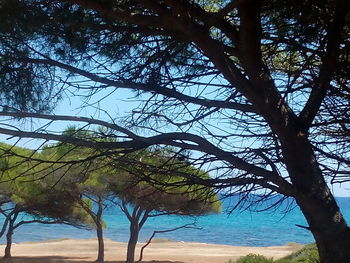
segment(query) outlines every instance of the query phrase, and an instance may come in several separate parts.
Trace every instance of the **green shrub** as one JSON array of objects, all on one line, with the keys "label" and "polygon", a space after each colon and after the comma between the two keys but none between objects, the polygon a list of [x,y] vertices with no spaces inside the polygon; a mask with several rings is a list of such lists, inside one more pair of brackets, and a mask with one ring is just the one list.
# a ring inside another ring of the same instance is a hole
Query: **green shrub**
[{"label": "green shrub", "polygon": [[316,244],[310,244],[305,246],[300,250],[296,252],[295,252],[288,256],[278,260],[274,263],[319,263],[319,257],[317,249]]},{"label": "green shrub", "polygon": [[305,246],[301,249],[295,252],[290,255],[275,261],[273,259],[269,259],[261,255],[249,254],[247,256],[239,258],[237,261],[230,260],[226,263],[319,263],[319,257],[317,249],[316,244],[310,244]]},{"label": "green shrub", "polygon": [[[271,263],[274,261],[271,259],[269,259],[263,256],[254,254],[247,254],[249,255],[240,258],[235,262],[238,263]],[[230,263],[231,259],[229,262]]]}]

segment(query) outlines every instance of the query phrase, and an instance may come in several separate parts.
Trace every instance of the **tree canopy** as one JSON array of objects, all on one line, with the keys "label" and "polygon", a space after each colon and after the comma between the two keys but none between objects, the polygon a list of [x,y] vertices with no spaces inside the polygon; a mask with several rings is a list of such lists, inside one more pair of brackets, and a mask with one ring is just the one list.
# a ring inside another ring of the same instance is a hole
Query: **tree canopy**
[{"label": "tree canopy", "polygon": [[[154,145],[166,145],[197,152],[189,163],[210,170],[211,178],[204,180],[192,177],[191,181],[221,188],[230,188],[232,193],[242,193],[264,189],[266,195],[277,193],[294,198],[308,221],[308,228],[314,236],[320,253],[321,262],[347,262],[350,243],[348,227],[326,182],[348,181],[349,149],[347,112],[349,108],[349,6],[346,0],[294,1],[292,6],[288,1],[262,0],[203,0],[160,1],[144,0],[38,0],[3,0],[0,7],[1,101],[3,109],[1,116],[19,118],[39,118],[50,122],[73,121],[105,126],[109,132],[95,133],[96,137],[111,137],[119,140],[108,142],[78,138],[50,132],[49,126],[45,126],[46,131],[10,128],[4,120],[0,132],[13,136],[58,140],[106,151],[130,151]],[[48,115],[59,96],[69,93],[89,99],[104,95],[97,100],[85,101],[85,106],[99,110],[103,119]],[[106,96],[111,98],[140,101],[140,105],[132,110],[127,119],[119,119],[114,110],[98,107]],[[122,90],[130,90],[134,96],[126,95]]]},{"label": "tree canopy", "polygon": [[76,205],[79,194],[72,185],[64,185],[58,182],[57,178],[54,178],[54,174],[50,173],[50,176],[43,176],[44,172],[47,168],[47,164],[37,161],[30,160],[30,157],[40,159],[40,154],[28,149],[18,147],[14,147],[0,142],[0,148],[1,156],[0,160],[1,164],[0,171],[1,175],[0,184],[0,194],[1,198],[0,207],[0,212],[4,217],[0,237],[6,232],[6,237],[5,258],[11,257],[12,236],[19,227],[25,224],[37,223],[48,224],[67,224],[79,227],[91,228],[91,223],[86,213]]},{"label": "tree canopy", "polygon": [[[98,251],[97,262],[104,262],[103,219],[103,212],[107,206],[117,206],[123,211],[130,223],[130,237],[127,252],[127,262],[133,263],[138,236],[142,227],[149,217],[159,216],[168,214],[194,216],[220,212],[221,204],[216,193],[215,189],[203,185],[182,183],[184,178],[178,174],[198,177],[202,179],[209,179],[208,174],[188,164],[185,159],[176,157],[174,150],[169,148],[151,149],[145,149],[126,154],[100,154],[93,149],[60,142],[52,145],[47,145],[41,154],[45,155],[53,164],[50,169],[57,167],[56,178],[62,185],[72,185],[76,192],[75,199],[78,206],[84,209],[89,215],[95,224],[98,238]],[[64,131],[65,135],[94,140],[94,132],[88,131],[74,127],[70,127]],[[100,141],[114,141],[109,138],[105,139],[101,138]],[[74,195],[69,197],[74,199]]]},{"label": "tree canopy", "polygon": [[[130,236],[128,244],[126,262],[130,263],[134,263],[135,259],[135,251],[139,233],[141,229],[149,217],[160,216],[169,214],[191,216],[199,216],[212,213],[217,213],[221,211],[221,203],[214,188],[192,183],[187,183],[183,184],[184,178],[178,174],[197,177],[201,179],[207,179],[210,177],[204,172],[175,157],[172,149],[163,148],[155,151],[148,149],[135,152],[129,155],[126,164],[120,166],[118,172],[115,176],[110,178],[109,184],[113,193],[117,196],[120,201],[119,205],[121,209],[127,217],[130,223]],[[121,162],[126,162],[124,157]]]}]

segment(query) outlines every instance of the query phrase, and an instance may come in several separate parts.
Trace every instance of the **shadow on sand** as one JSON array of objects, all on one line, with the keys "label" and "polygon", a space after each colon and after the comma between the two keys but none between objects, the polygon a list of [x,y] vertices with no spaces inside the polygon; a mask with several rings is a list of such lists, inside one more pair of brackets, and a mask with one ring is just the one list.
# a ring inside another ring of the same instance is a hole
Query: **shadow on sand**
[{"label": "shadow on sand", "polygon": [[[0,259],[0,263],[94,263],[94,261],[86,260],[89,258],[87,257],[73,257],[51,256],[44,256],[42,257],[14,257],[7,259],[4,258]],[[160,261],[154,260],[152,261],[143,261],[140,263],[183,263],[185,262],[177,261]],[[125,263],[125,261],[106,261],[103,263]]]}]

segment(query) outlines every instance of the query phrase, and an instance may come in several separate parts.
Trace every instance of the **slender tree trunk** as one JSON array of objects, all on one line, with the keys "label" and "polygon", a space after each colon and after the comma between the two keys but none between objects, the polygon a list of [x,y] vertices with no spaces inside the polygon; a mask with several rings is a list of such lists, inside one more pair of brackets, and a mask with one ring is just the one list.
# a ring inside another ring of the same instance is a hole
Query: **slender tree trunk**
[{"label": "slender tree trunk", "polygon": [[130,222],[130,236],[127,249],[127,257],[126,262],[129,263],[134,263],[135,257],[135,252],[138,239],[139,231],[140,230],[139,227],[138,220],[134,218]]},{"label": "slender tree trunk", "polygon": [[13,226],[13,222],[10,222],[8,230],[6,236],[6,244],[4,258],[11,258],[11,254],[12,240],[14,230]]},{"label": "slender tree trunk", "polygon": [[96,261],[96,262],[100,263],[104,262],[104,248],[103,231],[102,224],[97,224],[97,229],[96,229],[98,241],[98,255]]},{"label": "slender tree trunk", "polygon": [[136,206],[132,209],[132,213],[130,213],[127,206],[127,202],[123,199],[121,203],[121,208],[127,217],[130,223],[130,236],[127,249],[127,254],[126,263],[134,263],[135,261],[135,252],[138,239],[139,233],[144,224],[148,218],[149,214],[151,210],[145,209],[140,208],[142,207]]},{"label": "slender tree trunk", "polygon": [[284,156],[288,171],[293,184],[296,190],[296,194],[295,198],[305,217],[309,225],[309,228],[315,238],[319,253],[321,263],[348,263],[350,258],[350,231],[340,211],[338,206],[325,181],[314,154],[310,143],[304,138],[299,139],[284,145]]},{"label": "slender tree trunk", "polygon": [[8,226],[8,230],[6,236],[6,244],[4,258],[11,258],[11,255],[12,239],[15,227],[14,224],[15,223],[19,213],[20,213],[18,206],[16,205],[13,211],[13,212],[12,216],[9,217]]},{"label": "slender tree trunk", "polygon": [[79,200],[81,206],[90,216],[94,222],[96,227],[96,232],[98,243],[98,252],[97,259],[94,261],[98,263],[103,263],[104,261],[104,242],[103,235],[102,216],[104,207],[103,206],[103,196],[96,196],[97,199],[92,200],[97,203],[98,209],[96,213],[96,214],[92,211],[90,207],[86,205],[82,199]]},{"label": "slender tree trunk", "polygon": [[102,220],[103,206],[103,202],[102,198],[99,198],[98,203],[98,210],[96,216],[96,229],[98,241],[98,255],[96,261],[96,262],[100,263],[104,262],[104,246],[103,233]]}]

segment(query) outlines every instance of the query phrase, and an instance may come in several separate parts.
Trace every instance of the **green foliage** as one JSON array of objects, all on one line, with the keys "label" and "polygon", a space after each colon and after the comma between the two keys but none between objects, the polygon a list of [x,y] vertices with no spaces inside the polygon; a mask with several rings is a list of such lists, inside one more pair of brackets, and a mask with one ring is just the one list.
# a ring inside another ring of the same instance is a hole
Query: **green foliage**
[{"label": "green foliage", "polygon": [[309,244],[305,246],[300,250],[296,252],[295,252],[288,256],[283,258],[276,261],[276,263],[319,263],[319,257],[316,245],[314,242],[313,244]]},{"label": "green foliage", "polygon": [[[253,254],[249,254],[246,256],[242,257],[236,261],[234,262],[236,263],[273,263],[273,260],[260,255]],[[229,263],[235,263],[232,261],[230,260]]]},{"label": "green foliage", "polygon": [[127,163],[127,167],[123,167],[124,172],[118,174],[111,183],[114,187],[114,192],[123,200],[133,205],[148,210],[165,211],[169,213],[188,215],[198,215],[221,212],[221,203],[213,189],[192,181],[193,177],[199,180],[209,178],[209,175],[203,171],[192,166],[184,160],[180,160],[171,149],[164,149],[158,150],[146,149],[124,157],[122,161]]},{"label": "green foliage", "polygon": [[317,249],[316,244],[312,244],[306,245],[301,249],[283,258],[277,260],[269,259],[265,257],[260,255],[250,254],[246,256],[242,257],[236,261],[231,260],[230,259],[228,263],[319,263],[319,258]]},{"label": "green foliage", "polygon": [[[60,94],[54,91],[54,85],[48,77],[54,68],[40,65],[31,65],[24,61],[13,60],[14,56],[25,57],[31,52],[19,39],[30,41],[35,38],[34,32],[41,23],[48,18],[45,14],[43,10],[29,8],[21,1],[16,0],[12,1],[2,0],[0,3],[0,26],[1,30],[0,35],[0,104],[4,111],[20,111],[43,112],[50,112],[61,98]],[[17,39],[9,41],[8,37],[14,34],[17,34]],[[18,25],[20,28],[15,29]]]},{"label": "green foliage", "polygon": [[[221,212],[221,205],[214,190],[197,183],[192,182],[193,178],[208,179],[209,175],[203,171],[192,166],[186,162],[185,157],[180,159],[175,154],[174,150],[169,148],[161,149],[145,149],[126,154],[113,153],[99,158],[99,151],[83,147],[79,147],[65,143],[59,143],[46,148],[49,153],[51,150],[52,160],[58,159],[67,161],[84,160],[87,161],[70,166],[69,172],[64,169],[60,173],[66,172],[67,177],[61,180],[68,180],[77,185],[81,194],[93,196],[103,199],[108,195],[112,193],[121,199],[133,205],[148,210],[164,211],[177,214],[196,215]],[[101,133],[109,132],[104,130],[88,131],[74,127],[70,127],[62,134],[90,140],[108,142],[112,139],[104,139],[98,136]]]},{"label": "green foliage", "polygon": [[[1,176],[0,191],[1,196],[11,201],[21,213],[25,213],[33,218],[43,221],[52,221],[90,228],[91,224],[87,215],[82,209],[77,208],[76,202],[76,198],[79,194],[72,184],[67,184],[63,181],[59,181],[55,173],[51,173],[52,167],[48,164],[39,161],[39,159],[45,159],[46,155],[42,155],[27,149],[8,145],[0,143],[0,158],[1,168],[0,172]],[[37,161],[31,158],[38,159]]]}]

